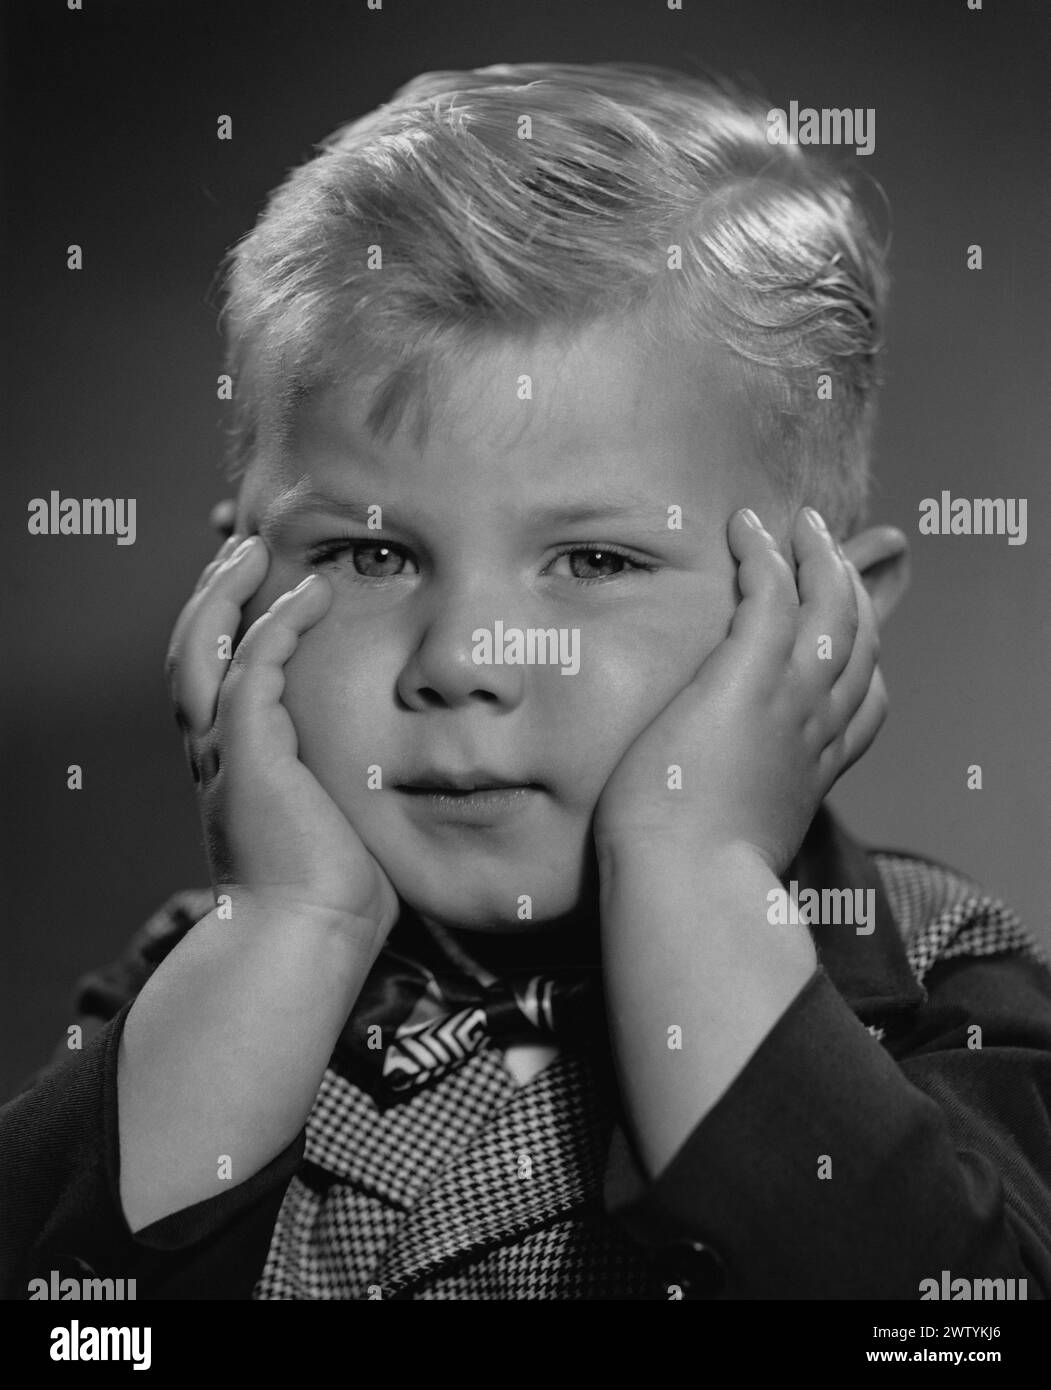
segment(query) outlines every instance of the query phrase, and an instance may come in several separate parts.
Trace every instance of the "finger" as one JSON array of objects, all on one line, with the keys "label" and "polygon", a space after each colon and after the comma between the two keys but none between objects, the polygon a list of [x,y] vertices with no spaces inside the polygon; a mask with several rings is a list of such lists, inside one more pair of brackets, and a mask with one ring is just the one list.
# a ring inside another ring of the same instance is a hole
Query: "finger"
[{"label": "finger", "polygon": [[333,590],[322,574],[314,573],[280,597],[252,625],[239,645],[219,695],[217,721],[227,732],[232,748],[245,742],[266,751],[270,758],[297,754],[295,729],[280,701],[285,687],[285,665],[296,649],[302,635],[325,615],[332,601]]},{"label": "finger", "polygon": [[221,545],[214,558],[204,568],[198,578],[190,597],[177,618],[169,643],[168,662],[171,663],[174,648],[181,647],[185,631],[197,611],[196,599],[212,579],[219,569],[238,552],[245,538],[236,535],[229,538]]},{"label": "finger", "polygon": [[878,665],[873,671],[867,692],[855,714],[848,724],[837,750],[834,744],[829,747],[839,767],[832,779],[836,780],[864,754],[873,742],[885,720],[889,706],[887,693],[881,670]]},{"label": "finger", "polygon": [[733,515],[728,526],[728,537],[732,551],[738,561],[737,581],[742,597],[736,608],[727,641],[733,646],[779,663],[787,659],[795,643],[799,604],[795,578],[788,563],[778,549],[775,539],[758,521],[750,523],[744,508]]},{"label": "finger", "polygon": [[235,498],[229,498],[221,501],[214,506],[209,516],[209,526],[225,539],[233,536],[236,520],[236,513],[237,503]]},{"label": "finger", "polygon": [[801,607],[799,635],[796,648],[800,670],[819,678],[828,689],[846,668],[853,652],[858,623],[858,614],[855,590],[842,555],[822,518],[811,508],[801,508],[796,516],[793,531],[793,549],[797,564],[797,583]]},{"label": "finger", "polygon": [[207,734],[200,736],[184,728],[183,742],[185,755],[193,781],[197,785],[210,782],[218,773],[220,766],[220,747],[218,741],[214,736],[214,727],[211,735]]},{"label": "finger", "polygon": [[219,691],[230,661],[244,605],[264,580],[270,560],[265,545],[259,537],[249,537],[226,559],[218,565],[205,585],[191,597],[175,625],[166,662],[171,696],[179,723],[197,737],[204,734],[214,722]]},{"label": "finger", "polygon": [[870,597],[854,565],[848,561],[844,563],[854,589],[858,618],[858,623],[850,659],[832,690],[832,707],[843,728],[867,696],[871,680],[880,658],[880,644],[879,623]]},{"label": "finger", "polygon": [[221,564],[233,554],[245,537],[235,534],[227,538],[220,547],[213,559],[204,567],[194,587],[193,594],[198,593],[205,586]]}]

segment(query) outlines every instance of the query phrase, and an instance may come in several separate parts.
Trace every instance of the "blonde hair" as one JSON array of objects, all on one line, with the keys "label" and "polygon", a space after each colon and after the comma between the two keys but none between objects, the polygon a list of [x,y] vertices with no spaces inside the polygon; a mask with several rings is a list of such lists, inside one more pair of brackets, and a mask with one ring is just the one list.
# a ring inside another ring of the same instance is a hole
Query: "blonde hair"
[{"label": "blonde hair", "polygon": [[[873,411],[887,280],[884,258],[852,177],[798,146],[769,143],[765,102],[722,81],[640,64],[529,64],[423,74],[399,89],[388,103],[335,131],[273,194],[255,227],[227,255],[223,324],[236,401],[230,440],[230,474],[240,474],[265,441],[286,438],[298,403],[320,384],[354,376],[371,387],[368,428],[388,438],[413,403],[417,439],[426,433],[429,404],[456,365],[493,335],[579,329],[604,317],[634,316],[651,342],[665,347],[717,340],[738,357],[768,470],[789,497],[818,506],[841,537],[861,523],[867,501]],[[819,374],[831,375],[831,398],[818,398]],[[681,268],[669,268],[672,247],[681,247]]]}]

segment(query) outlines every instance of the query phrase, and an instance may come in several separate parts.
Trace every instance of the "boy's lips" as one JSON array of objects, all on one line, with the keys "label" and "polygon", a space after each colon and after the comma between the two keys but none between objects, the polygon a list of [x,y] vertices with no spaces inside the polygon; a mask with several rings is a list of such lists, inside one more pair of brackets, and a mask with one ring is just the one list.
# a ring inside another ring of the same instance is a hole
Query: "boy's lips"
[{"label": "boy's lips", "polygon": [[494,825],[524,809],[544,788],[537,782],[480,769],[464,773],[435,772],[421,773],[410,782],[396,784],[395,789],[409,796],[409,803],[428,820],[440,820],[462,825]]},{"label": "boy's lips", "polygon": [[481,792],[527,789],[541,790],[541,784],[526,777],[510,776],[482,769],[459,773],[435,771],[422,773],[411,780],[396,785],[396,789],[410,793],[430,794],[465,795]]}]

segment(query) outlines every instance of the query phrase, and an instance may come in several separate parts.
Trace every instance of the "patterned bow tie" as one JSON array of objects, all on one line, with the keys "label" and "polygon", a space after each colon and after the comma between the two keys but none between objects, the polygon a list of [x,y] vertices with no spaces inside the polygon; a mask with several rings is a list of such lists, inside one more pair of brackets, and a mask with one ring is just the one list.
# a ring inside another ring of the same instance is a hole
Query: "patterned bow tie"
[{"label": "patterned bow tie", "polygon": [[503,1047],[522,1042],[584,1043],[604,1035],[602,994],[598,967],[576,966],[553,970],[518,971],[485,986],[456,965],[420,935],[420,930],[405,926],[399,934],[399,948],[410,938],[411,955],[388,944],[379,956],[336,1046],[334,1061],[345,1074],[386,1103],[405,1098],[438,1079],[488,1045]]}]

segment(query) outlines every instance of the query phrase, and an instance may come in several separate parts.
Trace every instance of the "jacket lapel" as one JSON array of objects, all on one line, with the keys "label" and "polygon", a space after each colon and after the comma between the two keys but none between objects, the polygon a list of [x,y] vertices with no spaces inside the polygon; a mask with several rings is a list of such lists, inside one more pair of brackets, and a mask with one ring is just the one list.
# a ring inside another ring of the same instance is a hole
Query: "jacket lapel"
[{"label": "jacket lapel", "polygon": [[406,1218],[386,1252],[378,1279],[387,1297],[404,1293],[408,1287],[472,1252],[494,1247],[543,1227],[581,1207],[598,1203],[613,1121],[609,1084],[583,1052],[562,1052],[524,1086],[519,1086],[467,1149],[449,1166]]},{"label": "jacket lapel", "polygon": [[923,1003],[927,995],[909,967],[904,940],[876,865],[868,852],[854,840],[825,805],[821,805],[794,863],[782,878],[786,883],[795,877],[801,887],[871,889],[875,906],[873,931],[860,935],[853,925],[824,923],[810,927],[820,960],[834,985],[862,1022],[869,1024],[911,1011]]}]

